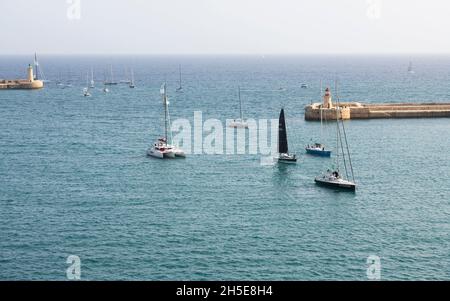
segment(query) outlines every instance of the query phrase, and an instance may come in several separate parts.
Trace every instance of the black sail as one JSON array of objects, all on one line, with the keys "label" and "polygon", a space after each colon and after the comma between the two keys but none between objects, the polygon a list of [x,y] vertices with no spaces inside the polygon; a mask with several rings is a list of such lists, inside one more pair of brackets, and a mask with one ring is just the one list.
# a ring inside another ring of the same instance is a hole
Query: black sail
[{"label": "black sail", "polygon": [[279,122],[278,145],[278,149],[279,153],[288,153],[288,145],[287,138],[286,125],[285,120],[284,109],[282,109],[280,113]]}]

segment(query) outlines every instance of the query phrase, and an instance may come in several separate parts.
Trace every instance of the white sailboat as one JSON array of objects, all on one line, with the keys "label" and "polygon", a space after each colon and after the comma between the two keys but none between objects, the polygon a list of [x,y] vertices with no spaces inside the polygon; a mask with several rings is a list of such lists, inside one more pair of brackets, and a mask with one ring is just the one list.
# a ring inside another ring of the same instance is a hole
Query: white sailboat
[{"label": "white sailboat", "polygon": [[135,88],[134,73],[133,69],[131,69],[131,80],[129,84],[130,89],[131,88]]},{"label": "white sailboat", "polygon": [[413,66],[412,61],[410,61],[408,67],[408,72],[409,74],[413,74],[416,72],[413,70]]},{"label": "white sailboat", "polygon": [[110,79],[105,81],[104,85],[117,85],[118,83],[114,81],[113,68],[111,64],[110,69]]},{"label": "white sailboat", "polygon": [[[325,94],[323,97],[323,103],[320,107],[320,120],[321,124],[320,137],[320,142],[318,143],[314,143],[310,145],[307,145],[305,149],[308,154],[315,156],[326,157],[330,157],[331,155],[331,151],[326,149],[326,146],[322,143],[323,139],[323,108],[324,104],[331,100],[331,93],[329,88],[325,88]],[[320,83],[320,94],[322,98],[322,80]]]},{"label": "white sailboat", "polygon": [[37,53],[35,53],[34,60],[34,69],[35,73],[34,76],[34,80],[40,80],[45,83],[50,82],[50,81],[46,79],[43,72],[38,60]]},{"label": "white sailboat", "polygon": [[89,90],[89,77],[88,73],[86,77],[87,81],[87,84],[85,88],[83,89],[83,93],[84,97],[91,97],[91,94]]},{"label": "white sailboat", "polygon": [[[356,185],[354,177],[353,169],[344,123],[340,115],[340,105],[339,98],[337,95],[336,112],[336,138],[337,142],[335,167],[333,170],[329,169],[321,175],[315,178],[315,183],[318,185],[334,189],[340,189],[352,191],[356,191]],[[344,172],[341,172],[340,166],[341,154],[342,156]],[[336,89],[336,95],[337,93],[337,87]]]},{"label": "white sailboat", "polygon": [[95,88],[94,76],[94,72],[92,66],[91,69],[91,77],[90,84],[90,88],[93,89]]},{"label": "white sailboat", "polygon": [[169,103],[167,95],[166,83],[164,83],[161,88],[160,91],[163,100],[164,112],[164,137],[158,139],[147,151],[147,155],[157,158],[163,159],[176,158],[178,157],[185,158],[185,152],[181,149],[175,146],[168,143],[168,137],[170,129],[170,124],[169,109],[168,107]]},{"label": "white sailboat", "polygon": [[236,119],[235,119],[231,122],[230,122],[229,126],[233,128],[248,128],[248,123],[244,120],[242,108],[242,103],[241,96],[240,87],[238,87],[239,109],[240,107],[240,118]]}]

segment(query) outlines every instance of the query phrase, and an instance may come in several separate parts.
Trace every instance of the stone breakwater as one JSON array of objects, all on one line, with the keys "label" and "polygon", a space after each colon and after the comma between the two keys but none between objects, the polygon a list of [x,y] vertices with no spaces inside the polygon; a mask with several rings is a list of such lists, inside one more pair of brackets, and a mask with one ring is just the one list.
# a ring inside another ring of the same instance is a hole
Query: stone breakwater
[{"label": "stone breakwater", "polygon": [[321,115],[324,120],[334,120],[338,117],[335,115],[339,112],[341,118],[345,120],[354,119],[406,118],[433,118],[450,117],[450,103],[397,103],[375,104],[364,104],[357,102],[341,102],[338,111],[335,107],[327,108],[323,108],[323,104],[319,103],[312,104],[305,107],[305,120],[310,121],[321,121]]}]

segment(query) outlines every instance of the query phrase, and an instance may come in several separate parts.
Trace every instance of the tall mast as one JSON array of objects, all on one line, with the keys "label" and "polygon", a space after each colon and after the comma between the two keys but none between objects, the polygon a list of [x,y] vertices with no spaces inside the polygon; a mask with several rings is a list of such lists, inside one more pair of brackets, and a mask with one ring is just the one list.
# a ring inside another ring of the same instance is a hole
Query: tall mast
[{"label": "tall mast", "polygon": [[91,82],[90,83],[93,88],[94,85],[94,74],[93,67],[91,67]]},{"label": "tall mast", "polygon": [[322,91],[322,80],[320,80],[320,98],[322,102],[322,105],[320,105],[320,116],[321,126],[320,139],[320,143],[323,143],[323,101],[322,96],[323,98]]},{"label": "tall mast", "polygon": [[241,97],[240,86],[238,86],[238,94],[240,109],[240,118],[242,122],[243,120],[242,104]]},{"label": "tall mast", "polygon": [[165,134],[166,144],[168,141],[168,109],[167,94],[166,83],[164,83],[163,88],[163,95],[162,93],[163,99],[165,119],[164,121],[165,127]]},{"label": "tall mast", "polygon": [[110,65],[110,70],[111,80],[110,78],[112,84],[114,82],[113,75],[113,67],[114,66]]},{"label": "tall mast", "polygon": [[39,76],[38,77],[39,71],[39,64],[37,59],[37,55],[35,52],[34,63],[35,71],[35,75],[34,79],[37,80],[38,80]]},{"label": "tall mast", "polygon": [[[336,163],[338,173],[339,171],[339,142],[340,138],[339,131],[340,133],[339,122],[339,107],[337,102],[336,104],[336,139],[337,143],[336,150]],[[336,98],[337,96],[337,79],[335,79],[335,88]]]},{"label": "tall mast", "polygon": [[182,89],[182,80],[181,67],[181,63],[179,66],[179,89]]}]

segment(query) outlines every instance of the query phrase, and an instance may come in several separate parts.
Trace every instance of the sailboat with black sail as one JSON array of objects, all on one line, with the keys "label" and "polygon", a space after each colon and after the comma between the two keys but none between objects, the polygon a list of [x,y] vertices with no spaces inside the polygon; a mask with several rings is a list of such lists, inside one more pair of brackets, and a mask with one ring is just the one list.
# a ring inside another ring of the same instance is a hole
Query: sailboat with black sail
[{"label": "sailboat with black sail", "polygon": [[278,158],[277,158],[279,163],[295,163],[297,162],[297,158],[295,154],[289,154],[287,135],[285,116],[284,109],[281,109],[280,115],[279,118],[279,123],[278,144]]}]

